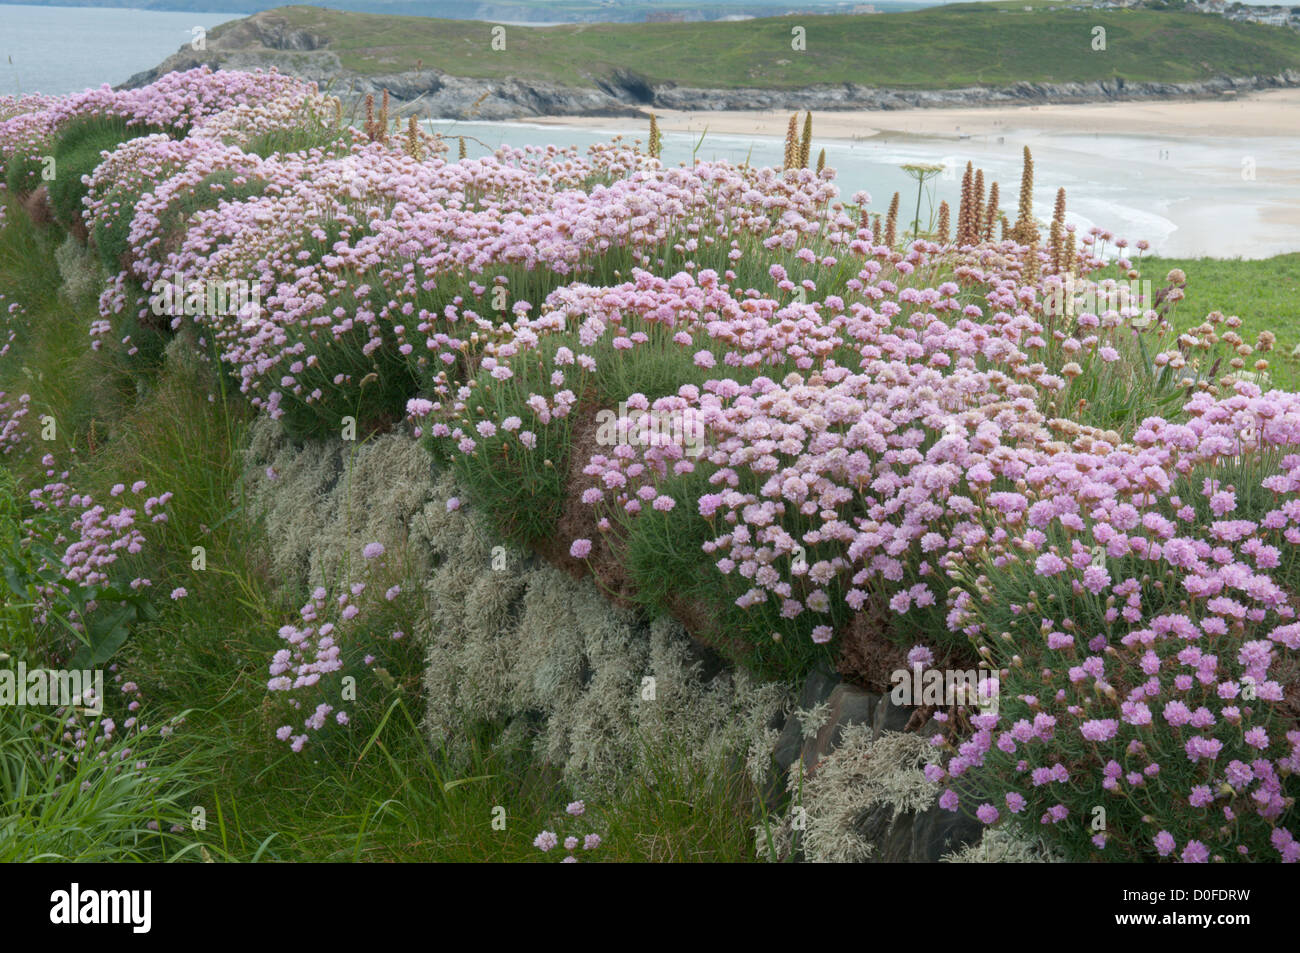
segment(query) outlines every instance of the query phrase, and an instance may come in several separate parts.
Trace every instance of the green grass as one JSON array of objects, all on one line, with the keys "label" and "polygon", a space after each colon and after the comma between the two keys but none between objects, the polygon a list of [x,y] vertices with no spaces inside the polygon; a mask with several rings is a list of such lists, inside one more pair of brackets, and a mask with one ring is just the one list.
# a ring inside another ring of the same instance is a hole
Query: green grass
[{"label": "green grass", "polygon": [[1160,287],[1167,272],[1173,268],[1181,268],[1189,276],[1185,299],[1176,305],[1174,324],[1180,329],[1199,325],[1210,311],[1218,310],[1227,316],[1236,315],[1242,319],[1241,336],[1252,346],[1261,331],[1271,331],[1278,337],[1275,349],[1264,357],[1268,360],[1274,386],[1290,390],[1300,389],[1300,360],[1291,355],[1300,342],[1300,256],[1300,252],[1256,260],[1202,258],[1191,259],[1147,258],[1142,263],[1143,278],[1152,280],[1154,287]]},{"label": "green grass", "polygon": [[[89,743],[76,763],[41,757],[53,749],[70,758],[74,746],[56,741],[60,733],[69,727],[86,726],[95,720],[79,718],[70,724],[40,708],[8,707],[0,717],[0,862],[77,860],[87,862],[157,861],[185,847],[167,828],[185,816],[199,773],[189,759],[173,757],[156,726],[144,734],[122,735],[110,741],[100,736]],[[107,763],[121,763],[121,758],[148,759],[149,770],[143,773],[109,770],[93,756],[102,752]]]},{"label": "green grass", "polygon": [[[1121,77],[1128,81],[1188,82],[1225,74],[1236,76],[1271,74],[1300,67],[1300,34],[1287,29],[1235,23],[1217,17],[1173,11],[1070,10],[1043,3],[1028,12],[1020,3],[973,3],[867,16],[801,15],[736,22],[585,24],[540,28],[506,27],[506,51],[492,50],[491,23],[341,12],[301,6],[279,8],[271,13],[328,40],[324,48],[337,54],[344,69],[364,75],[394,73],[422,66],[466,77],[547,80],[565,85],[590,85],[624,70],[653,84],[672,82],[683,86],[793,88],[825,82],[912,88],[950,88],[974,84],[1003,85],[1019,82],[1086,82]],[[1094,52],[1090,46],[1096,25],[1107,29],[1107,50]],[[806,28],[806,50],[791,50],[792,28]],[[292,60],[298,54],[277,52],[276,57]],[[213,39],[230,26],[214,29]]]},{"label": "green grass", "polygon": [[61,129],[53,145],[53,156],[55,160],[55,176],[49,184],[49,197],[51,206],[61,222],[68,223],[80,220],[83,198],[88,191],[81,178],[93,172],[100,162],[102,152],[111,151],[125,140],[158,131],[148,126],[128,127],[126,121],[118,118],[85,117],[72,120]]}]

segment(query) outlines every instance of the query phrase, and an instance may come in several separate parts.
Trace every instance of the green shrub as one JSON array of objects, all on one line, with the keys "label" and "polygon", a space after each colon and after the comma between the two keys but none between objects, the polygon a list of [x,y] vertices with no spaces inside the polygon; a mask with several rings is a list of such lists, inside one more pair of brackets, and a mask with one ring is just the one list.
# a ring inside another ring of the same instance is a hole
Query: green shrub
[{"label": "green shrub", "polygon": [[126,140],[162,131],[154,128],[139,125],[128,126],[126,120],[116,117],[82,117],[70,121],[60,132],[54,141],[52,153],[55,161],[55,175],[48,185],[51,205],[57,218],[66,225],[81,221],[82,201],[88,191],[81,178],[92,173],[101,161],[101,153],[111,151]]},{"label": "green shrub", "polygon": [[[775,599],[743,610],[736,602],[750,587],[750,582],[736,572],[721,574],[715,566],[717,557],[704,552],[704,545],[718,536],[719,526],[700,515],[693,501],[717,489],[707,481],[714,468],[699,462],[694,473],[672,476],[660,484],[660,492],[680,502],[667,512],[646,507],[637,516],[623,520],[625,565],[637,593],[636,599],[652,613],[688,614],[696,622],[694,634],[733,661],[762,677],[788,679],[801,677],[819,664],[828,665],[834,660],[829,643],[817,645],[811,638],[815,622],[810,612],[793,619],[782,619]],[[843,598],[843,589],[836,584],[826,587],[831,600],[833,626],[847,626],[852,614]],[[806,555],[810,564],[818,558],[812,550]]]},{"label": "green shrub", "polygon": [[344,129],[312,120],[307,125],[275,128],[250,138],[242,148],[247,153],[265,158],[275,154],[299,153],[315,149],[321,150],[327,155],[347,155],[349,139]]},{"label": "green shrub", "polygon": [[23,195],[35,190],[41,183],[41,175],[44,165],[41,157],[23,156],[5,157],[5,184],[9,193],[16,196]]}]

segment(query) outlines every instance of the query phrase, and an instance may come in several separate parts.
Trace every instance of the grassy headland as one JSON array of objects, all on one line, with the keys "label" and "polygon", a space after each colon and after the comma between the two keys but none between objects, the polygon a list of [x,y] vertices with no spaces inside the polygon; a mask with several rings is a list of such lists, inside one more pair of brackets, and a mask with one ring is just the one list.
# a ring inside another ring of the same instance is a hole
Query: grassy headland
[{"label": "grassy headland", "polygon": [[[506,26],[505,51],[493,49],[491,23],[345,12],[305,6],[282,7],[262,15],[282,18],[290,28],[315,34],[347,71],[360,75],[383,75],[426,67],[477,79],[515,78],[584,86],[622,71],[650,83],[713,88],[757,87],[779,89],[842,83],[921,89],[946,89],[974,85],[1088,82],[1120,78],[1130,82],[1192,82],[1220,76],[1270,75],[1300,67],[1300,34],[1285,29],[1237,23],[1195,13],[1143,10],[1074,10],[1051,4],[970,3],[899,13],[872,15],[793,16],[734,22],[685,23],[581,24],[539,28]],[[793,29],[806,29],[806,50],[792,50]],[[1105,50],[1093,50],[1093,30],[1099,26],[1106,30]],[[233,25],[214,29],[213,40]]]}]

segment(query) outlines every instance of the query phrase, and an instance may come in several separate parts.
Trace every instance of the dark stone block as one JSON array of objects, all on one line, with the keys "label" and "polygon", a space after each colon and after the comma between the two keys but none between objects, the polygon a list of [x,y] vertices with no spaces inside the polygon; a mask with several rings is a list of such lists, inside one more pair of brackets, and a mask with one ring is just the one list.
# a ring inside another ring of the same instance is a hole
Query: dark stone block
[{"label": "dark stone block", "polygon": [[913,839],[908,860],[919,863],[937,863],[943,855],[977,842],[982,838],[984,826],[981,822],[960,812],[950,812],[938,807],[937,803],[917,817],[912,829]]},{"label": "dark stone block", "polygon": [[911,707],[896,705],[888,695],[881,696],[876,708],[873,721],[873,738],[878,740],[885,731],[902,731],[906,726],[911,716],[912,711]]},{"label": "dark stone block", "polygon": [[803,743],[802,757],[806,772],[812,773],[820,761],[840,745],[845,727],[852,725],[871,725],[880,696],[847,683],[840,683],[834,687],[827,700],[830,707],[827,723],[820,729],[815,737]]}]

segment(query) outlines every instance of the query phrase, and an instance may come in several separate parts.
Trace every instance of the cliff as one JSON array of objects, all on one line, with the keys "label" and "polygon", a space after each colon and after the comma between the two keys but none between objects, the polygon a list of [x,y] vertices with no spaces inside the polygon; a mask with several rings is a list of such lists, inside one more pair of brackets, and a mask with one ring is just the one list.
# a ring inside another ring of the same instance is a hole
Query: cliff
[{"label": "cliff", "polygon": [[[698,70],[680,81],[649,75],[637,55],[628,57],[634,67],[609,66],[607,61],[580,62],[568,53],[576,37],[535,30],[524,37],[513,27],[511,51],[485,64],[489,57],[465,58],[465,23],[425,20],[435,32],[433,45],[427,49],[412,41],[401,47],[370,45],[365,33],[385,16],[347,22],[342,14],[308,16],[301,7],[262,13],[218,27],[206,39],[205,50],[184,47],[155,68],[133,76],[124,86],[142,87],[164,73],[202,65],[230,69],[272,68],[313,81],[348,101],[387,89],[398,104],[416,104],[412,111],[432,118],[502,120],[551,115],[640,116],[653,107],[691,111],[793,109],[837,110],[1096,102],[1177,98],[1214,98],[1224,94],[1300,85],[1300,59],[1259,60],[1267,69],[1251,76],[1232,72],[1239,59],[1205,60],[1199,67],[1200,78],[1163,80],[1103,77],[1060,81],[963,82],[970,70],[935,70],[934,89],[843,80],[799,85],[758,83],[725,87],[692,82]],[[766,78],[765,65],[745,71],[748,77]],[[686,40],[704,42],[704,33],[681,33]],[[492,25],[480,23],[483,48]],[[651,29],[604,24],[604,30]],[[848,75],[842,70],[825,72],[827,79]],[[681,77],[665,63],[660,73]],[[426,66],[424,55],[444,66]],[[1011,76],[1004,68],[991,76]]]}]

